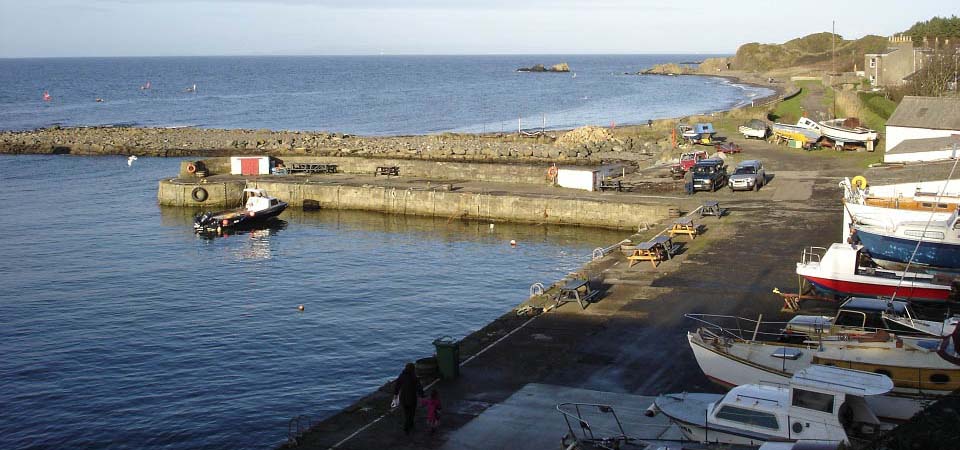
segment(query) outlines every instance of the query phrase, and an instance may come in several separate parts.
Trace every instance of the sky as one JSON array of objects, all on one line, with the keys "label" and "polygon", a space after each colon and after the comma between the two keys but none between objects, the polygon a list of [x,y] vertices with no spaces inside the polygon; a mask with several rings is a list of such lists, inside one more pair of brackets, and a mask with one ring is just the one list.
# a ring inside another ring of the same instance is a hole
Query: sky
[{"label": "sky", "polygon": [[564,0],[25,0],[0,0],[0,57],[259,55],[451,54],[552,54],[733,53],[740,44],[751,42],[777,43],[815,32],[830,31],[833,19],[838,33],[849,39],[869,34],[889,35],[906,29],[915,22],[937,16],[960,15],[960,5],[950,0],[897,0],[711,1],[598,0],[589,2]]}]

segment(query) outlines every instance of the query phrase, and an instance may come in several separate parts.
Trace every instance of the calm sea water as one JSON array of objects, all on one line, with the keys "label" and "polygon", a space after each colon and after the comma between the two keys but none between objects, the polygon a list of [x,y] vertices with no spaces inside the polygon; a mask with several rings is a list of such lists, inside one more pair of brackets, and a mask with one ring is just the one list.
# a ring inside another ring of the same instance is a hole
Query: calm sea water
[{"label": "calm sea water", "polygon": [[[264,448],[284,442],[288,419],[303,413],[319,419],[345,406],[396,375],[404,362],[432,354],[432,339],[446,334],[459,338],[491,321],[524,299],[531,282],[557,280],[589,259],[591,249],[618,241],[623,233],[565,228],[478,223],[351,212],[284,212],[284,227],[211,240],[192,234],[189,209],[162,209],[156,205],[156,180],[177,171],[178,160],[142,158],[131,167],[120,157],[0,156],[0,185],[6,195],[0,265],[0,448],[131,448],[135,449]],[[516,249],[507,245],[511,238],[521,243]]]},{"label": "calm sea water", "polygon": [[[31,129],[55,124],[72,125],[191,126],[225,128],[257,128],[335,131],[368,135],[425,133],[443,131],[508,131],[516,129],[520,117],[524,128],[540,127],[544,122],[550,128],[633,123],[725,109],[770,93],[765,89],[733,85],[720,78],[623,75],[658,63],[696,61],[706,55],[543,55],[537,56],[241,57],[0,59],[0,129]],[[549,64],[568,61],[574,74],[518,73],[514,69],[540,63]],[[45,90],[53,97],[49,103],[41,100]],[[198,91],[189,93],[184,90],[195,85]],[[150,90],[139,88],[150,80]]]}]

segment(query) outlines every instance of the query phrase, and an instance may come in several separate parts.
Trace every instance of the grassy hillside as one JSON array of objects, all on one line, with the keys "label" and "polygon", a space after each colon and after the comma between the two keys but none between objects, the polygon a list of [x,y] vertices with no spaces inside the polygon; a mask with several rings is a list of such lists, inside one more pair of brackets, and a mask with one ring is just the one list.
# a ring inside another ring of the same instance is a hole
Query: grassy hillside
[{"label": "grassy hillside", "polygon": [[733,61],[733,67],[740,70],[757,71],[765,71],[773,69],[797,66],[820,66],[829,69],[832,61],[834,38],[836,39],[836,62],[838,71],[851,71],[855,65],[862,66],[864,59],[864,54],[880,52],[887,47],[887,38],[880,36],[870,35],[854,40],[844,40],[842,36],[824,32],[794,39],[782,44],[747,43],[739,48]]}]

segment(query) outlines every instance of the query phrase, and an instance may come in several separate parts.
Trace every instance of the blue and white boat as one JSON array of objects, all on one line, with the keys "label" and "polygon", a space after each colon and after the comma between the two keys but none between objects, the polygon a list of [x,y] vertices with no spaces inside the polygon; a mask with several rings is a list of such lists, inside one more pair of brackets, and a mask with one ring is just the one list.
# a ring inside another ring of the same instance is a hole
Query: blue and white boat
[{"label": "blue and white boat", "polygon": [[918,221],[896,221],[885,219],[857,216],[853,218],[852,226],[854,231],[853,240],[862,244],[864,249],[875,262],[882,267],[892,270],[903,270],[909,261],[911,268],[935,272],[960,273],[960,223],[955,210],[946,220],[938,220],[934,217],[928,220]]}]

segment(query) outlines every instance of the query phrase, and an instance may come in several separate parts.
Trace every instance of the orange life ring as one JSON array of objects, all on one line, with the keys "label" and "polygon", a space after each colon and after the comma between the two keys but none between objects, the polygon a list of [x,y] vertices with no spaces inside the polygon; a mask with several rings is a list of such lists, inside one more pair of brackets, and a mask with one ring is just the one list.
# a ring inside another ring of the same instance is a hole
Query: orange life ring
[{"label": "orange life ring", "polygon": [[197,171],[197,167],[196,164],[192,163],[188,163],[186,167],[187,172],[192,174],[196,172]]},{"label": "orange life ring", "polygon": [[548,169],[547,174],[549,179],[555,179],[558,173],[558,169],[556,166],[552,166]]}]

